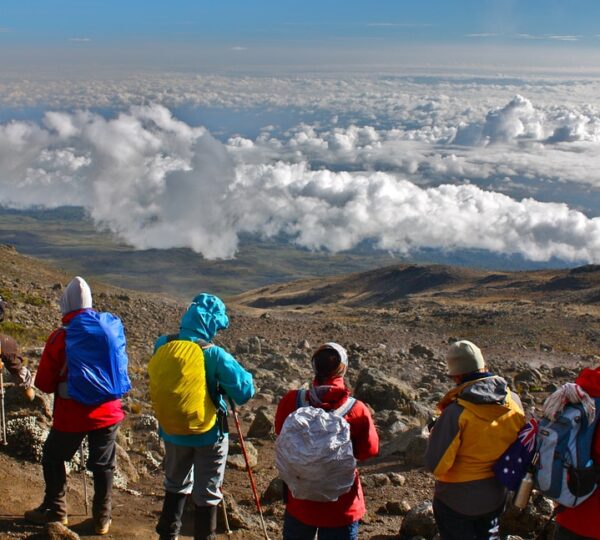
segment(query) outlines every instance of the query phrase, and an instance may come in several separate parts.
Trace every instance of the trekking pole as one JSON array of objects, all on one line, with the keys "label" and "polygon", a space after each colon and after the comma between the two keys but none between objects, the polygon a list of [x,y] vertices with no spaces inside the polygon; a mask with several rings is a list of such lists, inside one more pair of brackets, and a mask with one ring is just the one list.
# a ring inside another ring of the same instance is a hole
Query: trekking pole
[{"label": "trekking pole", "polygon": [[83,488],[84,495],[85,513],[86,516],[89,515],[88,494],[87,489],[87,483],[85,467],[84,462],[84,457],[83,440],[79,447],[80,455],[80,469],[82,474]]},{"label": "trekking pole", "polygon": [[3,378],[3,363],[0,359],[0,399],[1,403],[0,408],[0,426],[2,437],[2,443],[4,446],[8,445],[6,430],[5,404],[5,396]]},{"label": "trekking pole", "polygon": [[226,531],[226,535],[229,537],[233,536],[232,535],[232,531],[230,528],[227,511],[225,499],[224,495],[223,497],[222,502],[222,508],[224,520]]},{"label": "trekking pole", "polygon": [[260,502],[257,491],[252,470],[250,466],[249,461],[239,420],[236,407],[234,401],[229,397],[229,402],[231,407],[238,435],[250,482],[256,506],[259,513],[261,524],[265,539],[270,540],[267,531]]}]

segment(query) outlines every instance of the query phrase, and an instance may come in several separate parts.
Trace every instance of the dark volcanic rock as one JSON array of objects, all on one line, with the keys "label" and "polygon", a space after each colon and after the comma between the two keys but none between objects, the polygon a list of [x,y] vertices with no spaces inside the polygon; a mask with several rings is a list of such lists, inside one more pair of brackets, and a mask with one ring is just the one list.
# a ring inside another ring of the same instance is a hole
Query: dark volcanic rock
[{"label": "dark volcanic rock", "polygon": [[410,402],[416,399],[417,395],[415,391],[409,385],[397,379],[385,375],[381,372],[373,369],[365,369],[360,372],[355,385],[354,393],[355,397],[369,404],[374,410],[378,411],[388,409],[394,410],[403,408]]},{"label": "dark volcanic rock", "polygon": [[247,437],[252,438],[267,438],[273,433],[274,421],[274,415],[265,408],[261,408],[256,411],[255,417],[248,431]]},{"label": "dark volcanic rock", "polygon": [[400,531],[400,539],[410,539],[414,537],[423,537],[427,539],[433,538],[438,533],[433,514],[433,510],[431,502],[424,502],[408,512],[403,521]]}]

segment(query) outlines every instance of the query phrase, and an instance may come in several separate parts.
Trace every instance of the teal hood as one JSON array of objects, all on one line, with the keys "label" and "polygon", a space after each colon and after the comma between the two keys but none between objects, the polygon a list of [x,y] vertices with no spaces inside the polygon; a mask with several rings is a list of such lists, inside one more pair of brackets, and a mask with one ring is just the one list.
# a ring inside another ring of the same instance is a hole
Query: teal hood
[{"label": "teal hood", "polygon": [[229,321],[226,311],[226,307],[222,300],[213,295],[203,293],[196,296],[181,319],[180,328],[180,336],[188,338],[202,339],[206,341],[211,341],[219,330],[226,329],[229,325]]}]

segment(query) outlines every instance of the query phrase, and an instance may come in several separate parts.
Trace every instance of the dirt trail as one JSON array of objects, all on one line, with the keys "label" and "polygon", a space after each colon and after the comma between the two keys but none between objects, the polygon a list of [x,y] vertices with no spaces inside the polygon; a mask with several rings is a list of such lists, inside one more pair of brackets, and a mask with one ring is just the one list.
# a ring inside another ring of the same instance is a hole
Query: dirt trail
[{"label": "dirt trail", "polygon": [[[113,522],[109,536],[100,537],[94,534],[91,519],[85,515],[85,510],[81,475],[77,474],[70,477],[67,497],[70,511],[69,518],[69,527],[83,538],[143,539],[155,538],[154,527],[163,501],[159,483],[149,483],[134,486],[134,489],[155,494],[135,496],[116,488],[113,499]],[[0,452],[0,539],[40,539],[47,538],[43,527],[27,523],[23,518],[23,514],[26,510],[36,507],[42,500],[44,487],[41,466],[18,461]],[[262,538],[249,531],[236,531],[231,538],[235,540],[252,540]],[[184,521],[184,529],[181,538],[192,538],[190,524]],[[90,502],[92,490],[90,477],[88,483]],[[227,539],[227,535],[221,534],[218,539]]]}]

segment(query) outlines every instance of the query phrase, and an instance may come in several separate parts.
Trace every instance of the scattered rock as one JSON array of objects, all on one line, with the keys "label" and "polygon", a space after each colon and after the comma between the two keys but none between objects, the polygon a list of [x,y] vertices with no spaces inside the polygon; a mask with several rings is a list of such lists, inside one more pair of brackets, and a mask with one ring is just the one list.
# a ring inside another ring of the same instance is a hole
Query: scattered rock
[{"label": "scattered rock", "polygon": [[390,479],[387,474],[379,473],[368,475],[362,476],[361,481],[364,486],[372,489],[373,488],[383,487],[392,483]]},{"label": "scattered rock", "polygon": [[385,504],[384,508],[386,513],[390,515],[394,515],[403,516],[410,512],[411,508],[407,501],[405,500],[399,502],[397,501],[389,501]]},{"label": "scattered rock", "polygon": [[[227,464],[239,470],[246,470],[246,463],[242,452],[241,445],[237,442],[230,442],[229,453],[227,460]],[[251,468],[257,467],[258,459],[258,451],[254,445],[250,441],[245,441],[245,445],[249,464]]]},{"label": "scattered rock", "polygon": [[262,496],[262,501],[269,504],[283,500],[284,490],[284,482],[279,478],[274,478],[269,484]]},{"label": "scattered rock", "polygon": [[273,433],[274,423],[274,415],[265,408],[264,407],[257,410],[255,417],[248,431],[247,437],[252,438],[268,438]]},{"label": "scattered rock", "polygon": [[[253,520],[250,517],[247,512],[243,511],[232,496],[225,493],[224,498],[227,508],[227,512],[229,524],[232,529],[243,529],[248,530],[253,528],[254,524]],[[222,517],[222,513],[218,512],[220,520]]]},{"label": "scattered rock", "polygon": [[437,528],[435,522],[433,514],[433,510],[431,502],[425,502],[410,510],[407,514],[402,523],[400,534],[400,539],[411,539],[417,536],[423,537],[427,539],[433,538],[437,532]]},{"label": "scattered rock", "polygon": [[435,356],[433,351],[427,347],[423,345],[419,344],[412,344],[409,349],[409,353],[411,356],[424,358],[431,359]]},{"label": "scattered rock", "polygon": [[250,338],[248,342],[248,352],[252,354],[256,354],[260,355],[262,352],[262,346],[260,338],[257,336],[253,336],[255,337]]},{"label": "scattered rock", "polygon": [[404,475],[397,473],[391,473],[387,476],[390,478],[391,482],[394,486],[404,486],[406,482],[406,478]]}]

